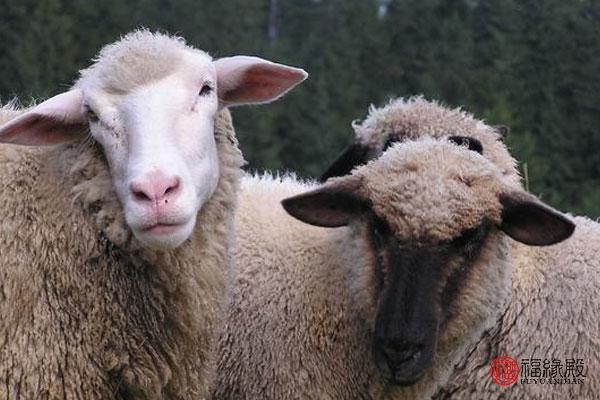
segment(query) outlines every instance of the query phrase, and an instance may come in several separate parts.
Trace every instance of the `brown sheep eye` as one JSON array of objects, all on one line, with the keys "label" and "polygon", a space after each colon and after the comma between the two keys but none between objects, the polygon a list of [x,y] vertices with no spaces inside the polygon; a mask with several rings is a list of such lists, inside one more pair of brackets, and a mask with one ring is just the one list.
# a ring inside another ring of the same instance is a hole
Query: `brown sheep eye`
[{"label": "brown sheep eye", "polygon": [[96,113],[87,105],[85,106],[84,107],[84,112],[89,122],[94,123],[99,121],[99,119]]},{"label": "brown sheep eye", "polygon": [[199,93],[199,96],[205,96],[211,93],[212,92],[212,88],[208,85],[203,85]]}]

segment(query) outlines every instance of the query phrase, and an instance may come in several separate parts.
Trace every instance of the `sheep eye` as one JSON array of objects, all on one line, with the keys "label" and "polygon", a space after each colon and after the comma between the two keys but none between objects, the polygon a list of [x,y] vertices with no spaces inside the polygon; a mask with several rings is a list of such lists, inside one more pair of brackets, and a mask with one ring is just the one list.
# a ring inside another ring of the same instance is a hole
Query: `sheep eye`
[{"label": "sheep eye", "polygon": [[199,92],[199,96],[205,96],[211,93],[212,91],[212,87],[206,84],[205,85],[204,84]]},{"label": "sheep eye", "polygon": [[84,112],[89,122],[94,123],[99,121],[99,119],[96,113],[87,105],[85,105],[84,108]]},{"label": "sheep eye", "polygon": [[459,237],[455,238],[452,242],[454,244],[455,248],[460,249],[460,253],[470,253],[474,251],[477,247],[481,245],[487,234],[490,228],[488,224],[484,223],[477,227],[469,229],[463,232]]},{"label": "sheep eye", "polygon": [[467,231],[462,232],[462,234],[453,240],[454,245],[459,248],[463,248],[467,247],[474,241],[478,234],[479,233],[477,228],[474,228],[470,229],[465,230]]},{"label": "sheep eye", "polygon": [[475,151],[482,155],[483,152],[483,147],[480,141],[476,139],[470,137],[462,136],[449,136],[448,140],[460,146],[466,147],[470,150]]}]

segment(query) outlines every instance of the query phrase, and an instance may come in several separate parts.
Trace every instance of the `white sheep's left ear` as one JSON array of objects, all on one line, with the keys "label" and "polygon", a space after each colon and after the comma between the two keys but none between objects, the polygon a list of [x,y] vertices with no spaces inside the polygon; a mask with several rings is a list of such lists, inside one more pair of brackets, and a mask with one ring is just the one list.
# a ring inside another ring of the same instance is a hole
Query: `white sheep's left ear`
[{"label": "white sheep's left ear", "polygon": [[217,89],[220,102],[223,106],[232,106],[246,104],[268,103],[280,97],[307,78],[308,74],[302,69],[275,63],[257,57],[243,56],[235,56],[218,59],[214,61],[217,73]]},{"label": "white sheep's left ear", "polygon": [[570,237],[575,228],[575,224],[567,217],[563,214],[538,200],[536,197],[528,193],[515,191],[500,195],[500,201],[503,207],[500,229],[514,239],[525,244],[535,246],[544,246],[558,243]]},{"label": "white sheep's left ear", "polygon": [[8,143],[34,146],[53,145],[71,141],[85,133],[87,124],[82,108],[83,97],[80,89],[74,89],[53,97],[34,107],[0,127],[0,143]]}]

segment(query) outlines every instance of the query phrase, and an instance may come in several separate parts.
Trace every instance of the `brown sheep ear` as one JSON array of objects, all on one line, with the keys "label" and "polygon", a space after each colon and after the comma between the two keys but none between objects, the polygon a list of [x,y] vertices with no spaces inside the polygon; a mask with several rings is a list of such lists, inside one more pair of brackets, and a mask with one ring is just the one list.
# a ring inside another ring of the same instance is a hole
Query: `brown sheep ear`
[{"label": "brown sheep ear", "polygon": [[369,147],[360,143],[354,143],[346,148],[321,176],[319,180],[321,183],[332,177],[337,177],[347,175],[357,166],[364,164],[366,162],[369,151]]},{"label": "brown sheep ear", "polygon": [[348,225],[352,219],[358,217],[366,212],[370,209],[370,201],[357,194],[357,186],[361,183],[354,180],[350,182],[339,181],[332,184],[326,185],[318,189],[282,200],[282,205],[289,214],[299,220],[308,224],[323,227],[338,227]]},{"label": "brown sheep ear", "polygon": [[535,246],[544,246],[558,243],[570,237],[575,228],[574,223],[562,213],[543,203],[530,194],[518,192],[506,194],[500,196],[500,201],[503,206],[501,229],[512,238],[524,244]]},{"label": "brown sheep ear", "polygon": [[500,140],[504,142],[507,138],[510,132],[510,128],[508,126],[502,125],[496,125],[491,127],[500,135]]}]

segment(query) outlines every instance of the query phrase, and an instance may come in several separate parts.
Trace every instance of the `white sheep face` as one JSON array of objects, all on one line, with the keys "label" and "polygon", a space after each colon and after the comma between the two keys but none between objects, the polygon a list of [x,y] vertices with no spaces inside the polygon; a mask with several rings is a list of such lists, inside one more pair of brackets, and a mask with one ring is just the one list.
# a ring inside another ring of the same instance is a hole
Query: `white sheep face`
[{"label": "white sheep face", "polygon": [[41,103],[0,128],[0,141],[28,145],[51,145],[84,138],[89,133],[102,147],[111,171],[112,179],[130,229],[139,241],[147,247],[165,249],[177,247],[189,237],[194,229],[197,213],[213,194],[219,181],[219,158],[214,136],[215,119],[220,108],[233,105],[269,102],[279,97],[306,78],[307,74],[303,70],[273,63],[256,57],[238,56],[214,60],[204,52],[186,46],[182,40],[139,30],[102,49],[96,63],[81,73],[81,77],[73,89]]},{"label": "white sheep face", "polygon": [[176,247],[189,237],[194,227],[197,213],[214,192],[219,178],[218,156],[214,136],[214,122],[218,107],[216,70],[210,58],[197,56],[189,63],[194,67],[120,95],[114,95],[82,85],[84,111],[88,116],[90,131],[92,135],[102,146],[110,167],[114,185],[124,209],[126,220],[136,237],[144,243],[152,247]]}]

